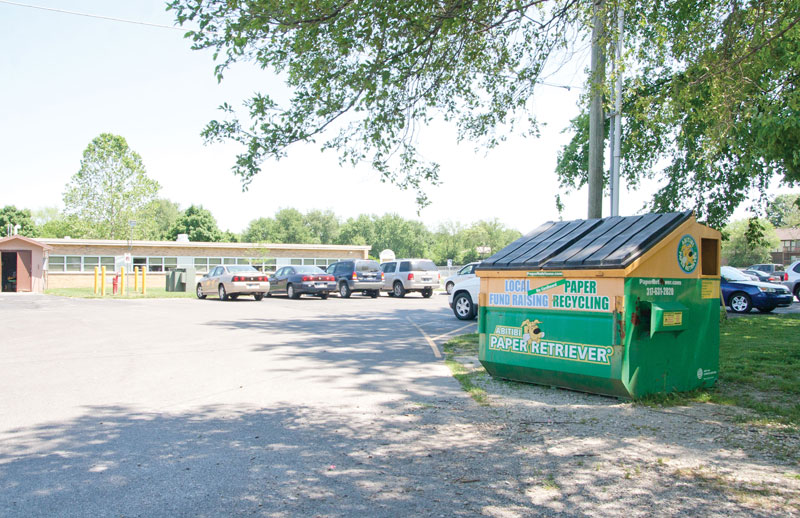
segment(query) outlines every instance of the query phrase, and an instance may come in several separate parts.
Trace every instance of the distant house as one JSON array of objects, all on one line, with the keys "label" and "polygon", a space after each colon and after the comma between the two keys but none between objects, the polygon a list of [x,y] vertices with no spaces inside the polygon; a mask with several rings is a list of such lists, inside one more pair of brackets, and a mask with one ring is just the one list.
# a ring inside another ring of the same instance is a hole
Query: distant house
[{"label": "distant house", "polygon": [[800,258],[800,228],[795,227],[789,228],[776,228],[775,231],[780,241],[778,248],[771,252],[773,262],[779,264],[788,265]]}]

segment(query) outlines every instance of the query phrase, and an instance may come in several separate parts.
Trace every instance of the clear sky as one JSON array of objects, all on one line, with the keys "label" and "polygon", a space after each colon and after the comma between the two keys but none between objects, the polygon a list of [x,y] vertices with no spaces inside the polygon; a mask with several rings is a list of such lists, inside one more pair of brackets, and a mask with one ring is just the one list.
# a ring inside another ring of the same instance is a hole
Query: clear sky
[{"label": "clear sky", "polygon": [[[259,175],[244,193],[239,179],[230,172],[238,144],[204,144],[199,132],[210,119],[222,117],[216,108],[225,101],[237,106],[254,91],[275,92],[285,88],[270,74],[250,65],[236,66],[219,85],[214,77],[211,53],[192,51],[181,30],[144,26],[0,4],[0,203],[25,208],[62,207],[62,193],[71,176],[79,170],[82,152],[93,138],[106,131],[120,135],[142,156],[148,175],[162,185],[160,196],[178,202],[182,209],[194,203],[210,209],[223,229],[242,231],[252,219],[273,215],[279,208],[330,209],[343,218],[361,214],[395,212],[433,226],[444,221],[470,222],[494,218],[525,233],[545,220],[558,219],[554,197],[559,191],[554,170],[558,151],[570,136],[560,132],[577,113],[580,90],[539,86],[533,110],[543,125],[540,139],[513,138],[492,151],[476,151],[473,142],[457,144],[453,127],[441,122],[419,134],[424,157],[440,162],[442,185],[428,190],[432,204],[418,215],[413,194],[379,182],[378,174],[365,167],[340,167],[334,152],[321,153],[315,145],[295,145],[285,160],[265,162]],[[173,16],[159,0],[14,0],[21,3],[172,26]],[[585,53],[547,82],[581,86],[586,62]],[[621,215],[637,213],[655,187],[652,183],[635,193],[622,192]],[[586,217],[586,191],[580,191],[566,197],[565,220]],[[608,215],[608,199],[603,214]]]}]

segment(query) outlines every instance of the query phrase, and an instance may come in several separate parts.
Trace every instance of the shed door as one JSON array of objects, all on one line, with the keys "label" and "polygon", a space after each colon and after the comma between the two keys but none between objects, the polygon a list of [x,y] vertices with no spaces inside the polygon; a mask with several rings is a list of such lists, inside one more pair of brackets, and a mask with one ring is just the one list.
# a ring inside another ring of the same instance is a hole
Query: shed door
[{"label": "shed door", "polygon": [[19,293],[21,291],[28,292],[32,291],[32,283],[31,279],[32,265],[32,252],[28,250],[29,251],[17,251],[17,286],[16,288]]}]

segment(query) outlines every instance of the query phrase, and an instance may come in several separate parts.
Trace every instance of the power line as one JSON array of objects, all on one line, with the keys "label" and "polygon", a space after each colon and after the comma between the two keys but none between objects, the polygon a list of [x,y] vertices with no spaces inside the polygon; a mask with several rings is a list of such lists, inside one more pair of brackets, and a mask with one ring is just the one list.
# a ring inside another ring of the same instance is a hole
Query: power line
[{"label": "power line", "polygon": [[15,6],[35,9],[85,17],[105,20],[110,21],[127,23],[152,27],[175,30],[185,31],[186,29],[180,27],[170,26],[152,23],[126,19],[91,14],[46,7],[20,3],[7,0],[0,0],[0,3]]}]

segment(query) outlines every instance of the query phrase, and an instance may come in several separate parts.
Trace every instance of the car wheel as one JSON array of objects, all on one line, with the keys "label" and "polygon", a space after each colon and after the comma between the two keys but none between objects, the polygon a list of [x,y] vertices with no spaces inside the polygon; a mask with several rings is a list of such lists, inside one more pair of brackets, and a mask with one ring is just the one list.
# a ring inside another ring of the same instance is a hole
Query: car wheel
[{"label": "car wheel", "polygon": [[473,301],[468,293],[460,293],[455,296],[453,303],[453,310],[456,317],[460,320],[470,320],[475,318],[475,314]]},{"label": "car wheel", "polygon": [[794,295],[797,300],[800,301],[800,283],[799,283],[795,286],[794,291]]},{"label": "car wheel", "polygon": [[431,288],[427,288],[422,291],[422,296],[425,298],[429,298],[431,297],[433,293],[433,289]]},{"label": "car wheel", "polygon": [[452,290],[454,286],[454,283],[452,282],[448,282],[446,285],[446,291],[448,295],[452,293]]},{"label": "car wheel", "polygon": [[300,296],[300,294],[296,292],[295,288],[292,284],[288,284],[287,289],[287,297],[291,299],[298,299]]},{"label": "car wheel", "polygon": [[202,287],[199,283],[196,288],[196,294],[198,299],[205,299],[206,297],[202,290]]},{"label": "car wheel", "polygon": [[348,298],[351,296],[352,292],[347,283],[348,282],[341,282],[339,288],[339,293],[342,298]]},{"label": "car wheel", "polygon": [[394,296],[399,297],[401,298],[405,296],[406,292],[405,288],[404,287],[401,282],[396,282],[393,286],[393,292]]},{"label": "car wheel", "polygon": [[254,299],[257,301],[261,301],[264,297],[265,294],[263,293],[255,293],[254,295]]},{"label": "car wheel", "polygon": [[224,301],[228,300],[228,296],[223,284],[220,284],[218,288],[219,300]]},{"label": "car wheel", "polygon": [[390,297],[394,297],[395,295],[393,290],[391,290],[387,292],[387,295]]},{"label": "car wheel", "polygon": [[730,306],[733,311],[737,313],[746,313],[750,312],[752,308],[752,304],[751,299],[746,293],[738,292],[732,295],[730,299]]},{"label": "car wheel", "polygon": [[327,299],[329,295],[329,293],[322,293],[321,295],[320,293],[320,298],[323,300]]},{"label": "car wheel", "polygon": [[371,298],[375,298],[379,297],[380,291],[378,290],[372,290],[368,293]]}]

